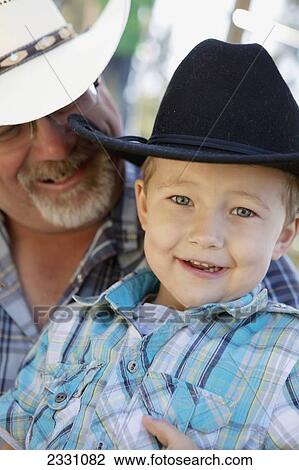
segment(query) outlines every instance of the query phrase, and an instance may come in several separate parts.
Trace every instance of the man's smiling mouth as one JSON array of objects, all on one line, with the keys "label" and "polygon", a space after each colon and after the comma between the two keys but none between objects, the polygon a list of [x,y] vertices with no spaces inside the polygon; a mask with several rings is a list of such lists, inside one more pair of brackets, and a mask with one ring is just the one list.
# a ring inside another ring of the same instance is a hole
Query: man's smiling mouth
[{"label": "man's smiling mouth", "polygon": [[78,170],[78,168],[74,168],[71,172],[63,173],[60,174],[50,178],[48,177],[42,177],[36,180],[39,183],[54,184],[61,183],[71,178]]},{"label": "man's smiling mouth", "polygon": [[40,175],[36,177],[36,182],[46,184],[59,184],[64,182],[72,178],[79,170],[84,168],[87,164],[90,159],[89,158],[85,158],[71,166],[69,165],[64,168],[59,169],[59,168],[56,169],[54,168],[49,171],[41,171]]}]

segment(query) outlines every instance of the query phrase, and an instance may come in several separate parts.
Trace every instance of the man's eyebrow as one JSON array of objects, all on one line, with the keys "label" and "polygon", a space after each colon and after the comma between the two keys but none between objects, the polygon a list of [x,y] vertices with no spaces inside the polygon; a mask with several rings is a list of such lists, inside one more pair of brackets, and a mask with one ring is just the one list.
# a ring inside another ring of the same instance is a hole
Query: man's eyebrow
[{"label": "man's eyebrow", "polygon": [[254,194],[246,192],[247,191],[232,191],[231,193],[235,195],[236,195],[247,198],[248,199],[254,200],[258,205],[262,206],[265,210],[270,211],[270,209],[269,207],[261,198]]}]

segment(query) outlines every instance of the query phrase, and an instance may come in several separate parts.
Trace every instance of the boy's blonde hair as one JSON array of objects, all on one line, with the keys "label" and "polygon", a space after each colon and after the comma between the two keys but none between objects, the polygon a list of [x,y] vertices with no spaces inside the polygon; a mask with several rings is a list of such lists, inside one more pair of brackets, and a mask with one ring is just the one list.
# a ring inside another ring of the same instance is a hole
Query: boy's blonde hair
[{"label": "boy's blonde hair", "polygon": [[142,176],[144,183],[144,191],[146,194],[148,183],[154,172],[156,168],[156,162],[154,157],[148,156],[142,166],[141,165]]},{"label": "boy's blonde hair", "polygon": [[[283,194],[283,201],[285,205],[286,211],[285,225],[292,223],[299,215],[299,178],[292,174],[285,172],[286,178],[286,190]],[[148,183],[154,172],[156,168],[156,164],[155,157],[148,156],[146,159],[141,168],[143,177],[144,185],[144,189],[145,195],[147,189]]]},{"label": "boy's blonde hair", "polygon": [[284,194],[284,201],[286,209],[286,216],[285,225],[292,223],[299,215],[299,180],[294,174],[286,173],[287,178],[286,185],[286,190]]}]

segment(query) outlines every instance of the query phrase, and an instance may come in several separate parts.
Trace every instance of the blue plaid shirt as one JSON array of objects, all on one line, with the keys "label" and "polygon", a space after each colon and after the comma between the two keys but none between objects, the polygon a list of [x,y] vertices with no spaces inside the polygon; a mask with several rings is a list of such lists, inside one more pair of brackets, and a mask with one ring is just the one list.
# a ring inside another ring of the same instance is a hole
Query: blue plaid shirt
[{"label": "blue plaid shirt", "polygon": [[[61,323],[51,323],[27,358],[17,380],[16,388],[0,398],[0,435],[16,448],[41,449],[159,449],[158,443],[142,426],[141,419],[144,414],[166,419],[191,438],[202,449],[299,449],[299,311],[281,304],[268,301],[267,290],[258,288],[240,299],[220,304],[211,304],[178,312],[166,307],[140,303],[148,294],[157,292],[159,283],[151,271],[145,268],[129,275],[96,298],[86,299],[76,298],[72,317]],[[140,334],[141,326],[148,319],[149,331],[145,336]]]},{"label": "blue plaid shirt", "polygon": [[[78,267],[64,294],[58,303],[61,307],[72,302],[72,295],[77,294],[84,296],[97,295],[125,275],[135,269],[143,259],[143,233],[137,221],[133,183],[137,176],[134,165],[126,164],[126,183],[123,197],[107,219],[102,224],[88,250]],[[13,386],[17,373],[24,358],[33,344],[37,341],[39,333],[33,314],[30,310],[24,296],[15,266],[9,248],[9,238],[5,229],[4,218],[0,226],[0,395]],[[39,310],[35,314],[45,314],[47,307],[43,311]]]},{"label": "blue plaid shirt", "polygon": [[[72,300],[72,295],[90,296],[97,295],[117,281],[124,275],[130,272],[140,264],[142,257],[142,241],[143,237],[137,219],[133,183],[138,175],[136,167],[126,163],[126,185],[123,197],[117,206],[99,229],[87,253],[78,267],[64,294],[58,303],[62,306],[69,304]],[[28,307],[22,291],[18,274],[12,259],[9,246],[10,242],[3,219],[0,223],[0,395],[13,386],[18,371],[25,356],[38,338],[39,332],[32,313]],[[272,262],[264,283],[268,290],[271,299],[299,308],[299,280],[297,271],[289,259],[285,257],[277,261]]]}]

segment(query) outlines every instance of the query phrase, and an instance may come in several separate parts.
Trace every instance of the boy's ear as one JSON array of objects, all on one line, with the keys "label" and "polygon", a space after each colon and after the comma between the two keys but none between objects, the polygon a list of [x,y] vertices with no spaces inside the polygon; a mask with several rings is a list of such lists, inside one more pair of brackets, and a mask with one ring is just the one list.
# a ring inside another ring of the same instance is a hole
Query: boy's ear
[{"label": "boy's ear", "polygon": [[135,198],[136,200],[138,217],[141,225],[144,231],[146,230],[147,224],[147,201],[146,196],[144,190],[144,181],[141,179],[137,179],[135,182]]},{"label": "boy's ear", "polygon": [[297,218],[290,224],[286,226],[284,226],[276,243],[273,251],[272,258],[273,260],[277,260],[287,252],[293,241],[295,237],[299,232],[299,218]]}]

